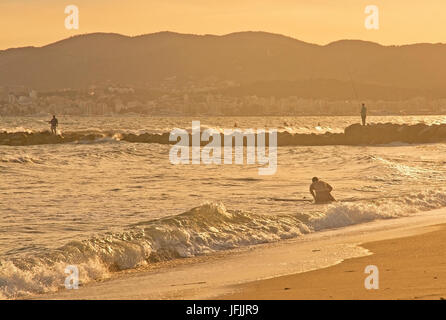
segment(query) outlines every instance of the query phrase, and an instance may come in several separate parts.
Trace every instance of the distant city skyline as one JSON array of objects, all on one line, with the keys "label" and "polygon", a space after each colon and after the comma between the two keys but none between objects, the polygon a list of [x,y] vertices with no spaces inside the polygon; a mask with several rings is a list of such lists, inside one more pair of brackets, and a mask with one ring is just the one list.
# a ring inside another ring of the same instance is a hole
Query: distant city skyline
[{"label": "distant city skyline", "polygon": [[[54,0],[29,1],[25,0],[0,0],[0,50],[16,47],[31,46],[42,46],[74,35],[97,32],[112,32],[131,36],[167,30],[182,33],[221,35],[241,31],[263,31],[282,34],[310,43],[325,44],[342,39],[357,39],[375,42],[385,45],[396,45],[426,42],[431,43],[446,42],[446,23],[443,16],[446,11],[446,2],[441,0],[431,0],[415,3],[399,0],[388,1],[380,0],[340,0],[336,1],[322,0],[293,1],[289,0],[247,0],[243,1],[191,0],[187,2],[176,0],[163,1],[143,0],[129,0],[124,2],[116,0],[72,0],[65,2]],[[67,15],[63,12],[68,5],[75,5],[79,7],[80,28],[76,30],[67,30],[63,24]],[[379,30],[367,30],[364,26],[364,21],[367,15],[364,11],[367,5],[374,5],[379,8],[380,26]]]}]

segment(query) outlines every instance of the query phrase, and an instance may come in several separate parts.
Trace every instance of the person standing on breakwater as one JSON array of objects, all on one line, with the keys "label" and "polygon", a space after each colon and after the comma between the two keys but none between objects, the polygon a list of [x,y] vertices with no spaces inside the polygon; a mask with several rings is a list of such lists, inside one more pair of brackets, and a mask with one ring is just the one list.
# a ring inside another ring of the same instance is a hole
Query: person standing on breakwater
[{"label": "person standing on breakwater", "polygon": [[333,189],[329,184],[321,180],[320,180],[316,177],[315,176],[312,180],[312,184],[310,186],[310,192],[312,195],[314,199],[316,204],[324,203],[328,203],[334,201],[336,201],[334,197],[330,194]]},{"label": "person standing on breakwater", "polygon": [[367,109],[365,106],[364,102],[362,105],[361,112],[362,125],[364,126],[366,125]]},{"label": "person standing on breakwater", "polygon": [[51,130],[52,134],[56,134],[57,132],[58,121],[55,115],[53,115],[53,118],[47,123],[51,124]]}]

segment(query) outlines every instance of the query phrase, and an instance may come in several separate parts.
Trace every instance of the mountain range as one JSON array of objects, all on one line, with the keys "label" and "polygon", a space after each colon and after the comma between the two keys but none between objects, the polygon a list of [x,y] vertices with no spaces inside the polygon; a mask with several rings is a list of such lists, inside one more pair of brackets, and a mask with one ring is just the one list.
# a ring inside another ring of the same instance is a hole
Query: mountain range
[{"label": "mountain range", "polygon": [[177,82],[200,80],[211,77],[235,82],[241,86],[227,89],[228,94],[250,93],[272,95],[278,92],[296,92],[305,96],[320,96],[321,92],[347,91],[341,98],[352,93],[366,95],[372,91],[374,97],[399,96],[417,96],[446,97],[446,44],[417,44],[397,46],[384,46],[376,43],[357,40],[342,40],[323,45],[307,43],[286,36],[262,32],[241,32],[224,35],[196,35],[167,32],[159,32],[133,37],[109,33],[95,33],[76,36],[41,47],[30,47],[16,48],[0,51],[0,86],[22,85],[40,90],[50,90],[66,88],[85,88],[92,84],[109,82],[136,86],[163,81],[173,77]]}]

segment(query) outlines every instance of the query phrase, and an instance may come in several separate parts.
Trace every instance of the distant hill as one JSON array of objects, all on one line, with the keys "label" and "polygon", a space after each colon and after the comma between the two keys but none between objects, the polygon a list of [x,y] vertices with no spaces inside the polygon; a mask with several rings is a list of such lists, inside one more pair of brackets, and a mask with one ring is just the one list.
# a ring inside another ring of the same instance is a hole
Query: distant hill
[{"label": "distant hill", "polygon": [[[309,88],[299,94],[312,96],[314,90],[336,91],[337,86],[345,89],[348,84],[354,83],[360,90],[369,87],[376,91],[373,96],[385,96],[394,88],[410,95],[446,96],[446,44],[418,44],[399,46],[384,46],[374,43],[355,40],[342,40],[323,46],[307,43],[281,35],[259,32],[240,32],[222,36],[181,34],[169,32],[160,32],[141,36],[129,37],[117,34],[94,33],[70,38],[42,47],[27,47],[0,51],[0,86],[23,85],[41,90],[49,90],[63,88],[84,88],[93,83],[114,82],[137,85],[175,77],[178,81],[214,77],[223,80],[231,80],[241,83],[252,92],[254,83],[300,83]],[[261,86],[253,91],[261,94],[260,90],[268,90],[268,86]],[[304,84],[314,83],[315,87]]]}]

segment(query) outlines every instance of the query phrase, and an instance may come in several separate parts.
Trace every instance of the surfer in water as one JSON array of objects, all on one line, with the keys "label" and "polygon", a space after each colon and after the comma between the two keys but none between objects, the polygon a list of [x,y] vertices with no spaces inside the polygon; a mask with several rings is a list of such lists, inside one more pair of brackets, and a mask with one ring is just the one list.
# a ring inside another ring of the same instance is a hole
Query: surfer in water
[{"label": "surfer in water", "polygon": [[330,194],[333,189],[329,184],[323,181],[318,179],[319,178],[315,177],[312,179],[312,183],[310,186],[310,192],[312,195],[314,199],[316,204],[324,203],[328,203],[334,201],[336,201],[334,197]]},{"label": "surfer in water", "polygon": [[52,134],[56,135],[57,133],[58,120],[57,119],[55,115],[53,115],[53,118],[47,123],[51,124],[51,130]]}]

